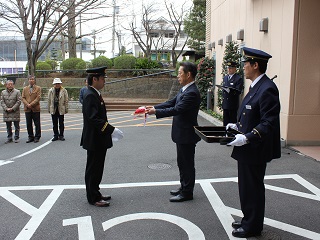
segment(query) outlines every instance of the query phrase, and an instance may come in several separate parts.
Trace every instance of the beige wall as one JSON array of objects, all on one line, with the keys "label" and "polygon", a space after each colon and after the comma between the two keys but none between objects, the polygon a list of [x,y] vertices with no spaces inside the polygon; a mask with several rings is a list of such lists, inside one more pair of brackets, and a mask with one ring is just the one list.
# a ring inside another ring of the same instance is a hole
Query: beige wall
[{"label": "beige wall", "polygon": [[[244,40],[237,42],[242,46],[257,48],[265,51],[269,53],[273,56],[269,63],[267,73],[268,77],[279,76],[274,80],[280,90],[281,110],[281,137],[286,140],[289,145],[315,145],[320,143],[320,99],[320,17],[317,15],[320,7],[320,1],[316,0],[211,0],[211,30],[209,42],[215,42],[215,49],[208,53],[210,58],[215,53],[217,71],[216,82],[220,84],[222,76],[222,69],[221,69],[225,46],[226,36],[232,33],[232,40],[236,40],[237,36],[237,30],[244,29]],[[262,18],[269,18],[269,24],[268,33],[259,32],[259,23]],[[245,79],[245,93],[247,92],[251,81]],[[223,40],[223,47],[217,44],[221,37]]]}]

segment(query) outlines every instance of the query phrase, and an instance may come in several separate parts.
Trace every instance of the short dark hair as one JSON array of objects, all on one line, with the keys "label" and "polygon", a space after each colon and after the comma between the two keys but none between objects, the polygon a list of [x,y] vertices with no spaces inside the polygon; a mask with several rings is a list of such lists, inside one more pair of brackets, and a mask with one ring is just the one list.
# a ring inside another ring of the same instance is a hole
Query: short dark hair
[{"label": "short dark hair", "polygon": [[99,74],[88,74],[87,79],[87,84],[90,86],[92,86],[93,80],[94,77],[99,78],[99,77],[104,75]]},{"label": "short dark hair", "polygon": [[250,65],[253,65],[256,61],[258,64],[258,65],[260,73],[265,73],[267,69],[267,63],[266,61],[262,61],[253,60],[249,61],[250,63]]},{"label": "short dark hair", "polygon": [[183,67],[183,70],[185,73],[190,72],[192,77],[195,78],[197,74],[197,65],[191,62],[181,62],[180,65],[181,66]]}]

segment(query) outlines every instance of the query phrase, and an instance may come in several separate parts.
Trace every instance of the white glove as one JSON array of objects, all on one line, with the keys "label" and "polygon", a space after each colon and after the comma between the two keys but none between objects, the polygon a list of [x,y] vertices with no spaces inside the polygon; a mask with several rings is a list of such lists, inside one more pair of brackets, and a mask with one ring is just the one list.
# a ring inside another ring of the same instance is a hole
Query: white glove
[{"label": "white glove", "polygon": [[230,89],[226,87],[221,88],[226,91],[228,94],[230,91]]},{"label": "white glove", "polygon": [[235,138],[236,139],[231,142],[226,145],[228,146],[242,146],[246,144],[247,144],[247,139],[245,135],[243,134],[236,134]]},{"label": "white glove", "polygon": [[236,124],[232,123],[228,123],[226,126],[226,130],[228,130],[230,128],[236,130],[238,130],[238,128]]},{"label": "white glove", "polygon": [[120,140],[122,139],[124,135],[122,131],[120,129],[116,128],[115,128],[112,134],[111,133],[112,141],[113,141],[115,142]]}]

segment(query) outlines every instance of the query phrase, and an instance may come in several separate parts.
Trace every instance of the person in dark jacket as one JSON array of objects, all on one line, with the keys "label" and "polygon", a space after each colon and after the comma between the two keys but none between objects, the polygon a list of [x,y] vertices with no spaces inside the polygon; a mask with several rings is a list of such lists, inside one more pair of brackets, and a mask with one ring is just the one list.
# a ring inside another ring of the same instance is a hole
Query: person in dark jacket
[{"label": "person in dark jacket", "polygon": [[236,73],[237,63],[231,61],[227,63],[228,69],[228,75],[227,75],[223,78],[222,89],[222,99],[223,119],[223,123],[225,127],[228,123],[235,123],[237,119],[237,113],[239,105],[239,97],[243,89],[243,81],[242,77],[238,74]]},{"label": "person in dark jacket", "polygon": [[123,137],[122,131],[108,123],[107,114],[104,101],[99,90],[100,90],[104,87],[105,79],[105,72],[107,67],[100,67],[102,68],[89,69],[87,70],[88,76],[88,90],[84,93],[83,112],[83,128],[80,145],[87,150],[87,161],[85,175],[85,179],[87,198],[88,202],[93,205],[99,207],[105,207],[111,205],[107,200],[111,199],[111,195],[103,196],[100,192],[99,184],[101,183],[103,173],[106,154],[107,150],[113,146],[113,140],[117,140]]},{"label": "person in dark jacket", "polygon": [[170,198],[170,202],[180,202],[194,199],[193,198],[193,193],[195,182],[195,164],[194,160],[196,143],[201,139],[195,134],[194,126],[198,126],[197,118],[200,105],[200,94],[194,80],[197,73],[197,67],[195,64],[188,62],[182,62],[179,67],[178,76],[179,82],[182,87],[177,95],[172,99],[166,102],[160,104],[153,107],[147,105],[147,110],[148,114],[155,114],[157,118],[173,116],[172,129],[171,135],[173,140],[176,144],[177,154],[177,160],[180,176],[180,188],[177,190],[173,190],[169,193],[174,196]]},{"label": "person in dark jacket", "polygon": [[243,47],[244,55],[244,73],[246,78],[252,81],[249,91],[243,100],[239,109],[238,122],[229,124],[225,127],[239,130],[243,134],[237,134],[234,141],[227,145],[234,146],[231,157],[238,161],[238,181],[241,209],[243,213],[243,217],[241,221],[231,223],[234,229],[231,235],[241,238],[246,238],[260,235],[263,229],[263,225],[265,209],[265,192],[264,179],[267,163],[273,159],[280,158],[281,154],[280,135],[280,107],[279,92],[275,83],[265,74],[267,67],[267,62],[272,56],[260,50]]}]

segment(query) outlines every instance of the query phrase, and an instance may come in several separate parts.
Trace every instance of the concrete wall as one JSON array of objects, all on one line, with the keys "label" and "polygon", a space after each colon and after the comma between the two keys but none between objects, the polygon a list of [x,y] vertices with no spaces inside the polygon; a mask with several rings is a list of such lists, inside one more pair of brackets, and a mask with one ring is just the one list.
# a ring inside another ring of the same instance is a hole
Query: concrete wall
[{"label": "concrete wall", "polygon": [[[268,65],[267,73],[268,77],[279,76],[274,80],[280,90],[281,110],[281,137],[285,139],[289,145],[315,145],[320,144],[320,128],[318,124],[320,121],[320,109],[319,105],[320,91],[320,68],[318,67],[320,62],[320,43],[319,39],[320,35],[320,19],[318,15],[318,10],[320,7],[320,1],[316,0],[211,0],[211,30],[210,39],[206,42],[215,42],[215,49],[209,52],[209,57],[216,55],[217,83],[221,83],[222,63],[224,53],[226,36],[232,33],[232,40],[237,40],[237,33],[240,29],[244,29],[244,41],[238,41],[240,46],[244,46],[261,49],[269,53],[273,56]],[[262,18],[268,18],[269,21],[268,32],[259,32],[259,23]],[[247,93],[251,80],[245,80],[245,93]],[[223,40],[223,47],[217,44],[221,37]]]}]

